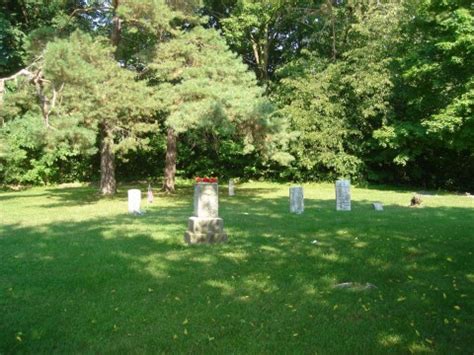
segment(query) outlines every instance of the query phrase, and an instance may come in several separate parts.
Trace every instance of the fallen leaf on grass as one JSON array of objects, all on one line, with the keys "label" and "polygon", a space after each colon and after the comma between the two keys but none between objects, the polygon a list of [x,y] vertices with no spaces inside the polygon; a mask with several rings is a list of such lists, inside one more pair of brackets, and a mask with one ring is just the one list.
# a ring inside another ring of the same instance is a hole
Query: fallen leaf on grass
[{"label": "fallen leaf on grass", "polygon": [[22,338],[20,337],[24,334],[22,332],[18,332],[15,337],[16,340],[20,342],[22,342]]}]

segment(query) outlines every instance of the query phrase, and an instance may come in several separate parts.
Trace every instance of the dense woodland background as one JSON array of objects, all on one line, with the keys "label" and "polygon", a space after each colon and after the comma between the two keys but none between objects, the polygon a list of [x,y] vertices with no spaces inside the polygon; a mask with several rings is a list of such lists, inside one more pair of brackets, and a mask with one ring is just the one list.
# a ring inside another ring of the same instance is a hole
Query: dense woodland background
[{"label": "dense woodland background", "polygon": [[38,184],[75,181],[99,181],[103,194],[115,193],[116,180],[163,178],[164,188],[172,192],[176,173],[181,177],[209,176],[308,181],[328,180],[343,176],[359,181],[417,185],[466,191],[474,188],[474,4],[464,0],[201,0],[117,0],[109,1],[43,0],[2,0],[0,7],[0,93],[0,184]]}]

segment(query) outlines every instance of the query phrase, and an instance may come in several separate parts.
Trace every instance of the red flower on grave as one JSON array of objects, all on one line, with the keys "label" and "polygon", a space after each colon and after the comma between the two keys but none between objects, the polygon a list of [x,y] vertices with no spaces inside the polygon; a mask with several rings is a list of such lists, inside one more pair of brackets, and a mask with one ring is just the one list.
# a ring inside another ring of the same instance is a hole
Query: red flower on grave
[{"label": "red flower on grave", "polygon": [[216,183],[218,182],[218,178],[214,177],[206,177],[200,178],[202,177],[196,177],[195,179],[196,183]]}]

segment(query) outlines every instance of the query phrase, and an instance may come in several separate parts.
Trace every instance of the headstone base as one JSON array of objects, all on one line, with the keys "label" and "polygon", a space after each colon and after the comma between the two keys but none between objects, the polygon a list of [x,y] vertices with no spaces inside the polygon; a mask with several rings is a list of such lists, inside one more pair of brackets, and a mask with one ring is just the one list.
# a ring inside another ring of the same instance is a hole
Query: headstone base
[{"label": "headstone base", "polygon": [[184,241],[189,244],[208,243],[216,243],[225,242],[228,240],[228,236],[224,231],[224,224],[222,218],[212,218],[190,217],[188,220],[188,229],[184,235]]}]

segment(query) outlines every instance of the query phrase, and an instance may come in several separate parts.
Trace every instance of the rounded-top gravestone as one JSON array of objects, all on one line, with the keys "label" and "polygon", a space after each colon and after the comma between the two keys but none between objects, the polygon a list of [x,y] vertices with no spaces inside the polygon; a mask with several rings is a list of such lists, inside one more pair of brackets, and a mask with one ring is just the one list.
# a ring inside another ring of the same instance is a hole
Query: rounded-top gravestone
[{"label": "rounded-top gravestone", "polygon": [[290,212],[293,213],[300,214],[304,212],[304,202],[303,187],[301,186],[292,186],[294,187],[290,187],[289,191],[290,207]]}]

